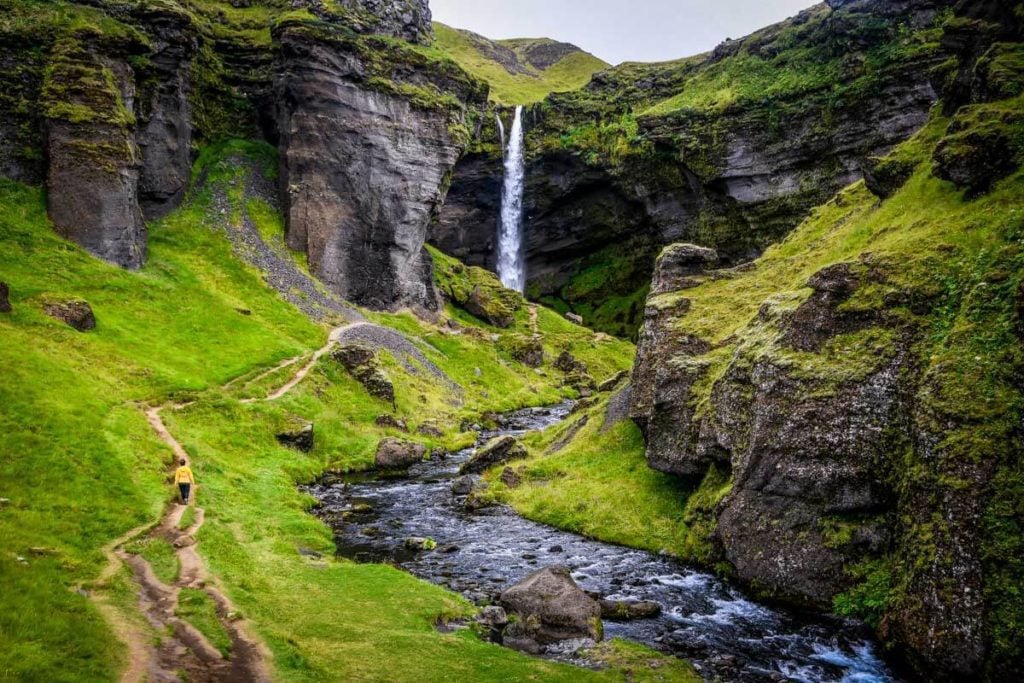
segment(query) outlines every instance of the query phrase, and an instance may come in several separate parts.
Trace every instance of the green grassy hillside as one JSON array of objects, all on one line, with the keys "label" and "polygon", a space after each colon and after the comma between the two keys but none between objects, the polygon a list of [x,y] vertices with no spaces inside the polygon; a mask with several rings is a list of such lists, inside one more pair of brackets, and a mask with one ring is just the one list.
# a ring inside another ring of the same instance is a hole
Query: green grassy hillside
[{"label": "green grassy hillside", "polygon": [[[111,629],[119,623],[157,640],[137,611],[134,584],[123,567],[104,582],[95,583],[107,561],[102,550],[131,529],[157,521],[171,494],[166,475],[171,453],[146,424],[143,406],[189,400],[188,408],[164,411],[164,420],[192,457],[207,518],[198,538],[200,553],[215,578],[270,650],[275,677],[281,680],[620,680],[623,667],[645,673],[651,654],[614,643],[602,654],[619,667],[600,673],[538,660],[486,643],[469,633],[441,634],[434,621],[473,612],[463,599],[390,567],[334,561],[330,530],[306,511],[311,502],[295,488],[327,469],[360,469],[370,465],[377,440],[389,433],[373,421],[392,407],[372,397],[327,356],[294,391],[274,403],[243,403],[284,381],[280,371],[251,385],[227,383],[323,345],[328,327],[313,323],[266,285],[260,273],[238,261],[223,231],[235,229],[244,212],[262,213],[265,233],[282,224],[237,190],[246,171],[229,161],[250,148],[257,167],[267,148],[235,143],[202,155],[209,183],[196,190],[183,208],[151,227],[151,260],[141,272],[129,273],[101,263],[52,233],[39,189],[4,181],[0,185],[0,277],[11,285],[13,313],[0,315],[0,406],[0,584],[0,673],[16,681],[114,681],[127,656]],[[461,419],[485,412],[553,402],[572,392],[549,365],[553,354],[568,347],[601,379],[629,367],[634,351],[629,344],[597,335],[542,310],[535,329],[525,308],[516,313],[512,327],[499,330],[451,306],[436,326],[405,314],[372,316],[375,323],[400,331],[462,389],[458,391],[382,352],[382,367],[396,386],[395,413],[415,426],[429,419],[444,427],[444,437],[413,437],[432,447],[464,445],[469,437],[458,430]],[[79,333],[43,314],[45,302],[86,299],[96,313],[97,329]],[[186,594],[178,611],[222,649],[228,647],[203,593]],[[301,455],[278,444],[274,434],[296,416],[316,423],[316,448]],[[542,375],[514,360],[509,349],[536,329],[549,355]],[[169,579],[178,571],[173,555],[159,543],[139,542],[126,549],[144,554]],[[686,664],[665,661],[657,680],[691,680]],[[223,187],[231,208],[225,215],[214,202],[212,187]],[[103,619],[96,598],[112,605],[117,624]],[[462,277],[462,270],[449,264],[447,277]],[[457,332],[442,322],[450,316],[459,321]]]},{"label": "green grassy hillside", "polygon": [[[609,65],[600,59],[573,46],[556,43],[548,39],[516,39],[501,41],[491,41],[475,34],[434,22],[435,38],[433,48],[453,60],[470,74],[491,84],[491,101],[505,105],[528,104],[540,101],[553,92],[566,92],[584,87],[596,72],[606,69]],[[535,55],[546,50],[553,50],[554,62],[549,64],[547,59],[538,59]]]}]

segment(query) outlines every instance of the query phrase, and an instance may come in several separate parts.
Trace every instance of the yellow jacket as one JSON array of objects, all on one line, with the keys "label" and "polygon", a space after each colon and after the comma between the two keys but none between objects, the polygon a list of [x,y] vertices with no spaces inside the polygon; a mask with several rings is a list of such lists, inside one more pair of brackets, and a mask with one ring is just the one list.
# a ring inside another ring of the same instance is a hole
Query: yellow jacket
[{"label": "yellow jacket", "polygon": [[182,466],[177,469],[174,476],[174,482],[176,485],[182,483],[194,484],[194,477],[191,469],[187,466]]}]

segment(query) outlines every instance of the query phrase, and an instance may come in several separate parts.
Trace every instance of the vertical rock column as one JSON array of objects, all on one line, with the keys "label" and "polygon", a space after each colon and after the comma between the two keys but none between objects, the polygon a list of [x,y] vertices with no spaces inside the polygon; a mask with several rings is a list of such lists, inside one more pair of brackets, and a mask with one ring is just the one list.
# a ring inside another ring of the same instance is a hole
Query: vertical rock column
[{"label": "vertical rock column", "polygon": [[424,247],[428,226],[444,195],[447,180],[462,150],[449,131],[450,110],[419,105],[385,87],[371,87],[370,67],[353,42],[335,41],[306,33],[301,27],[289,27],[277,34],[281,47],[276,77],[283,194],[289,247],[307,252],[311,271],[345,299],[377,309],[395,309],[406,305],[436,311],[439,302],[432,278],[432,263]]},{"label": "vertical rock column", "polygon": [[146,257],[146,231],[138,199],[140,157],[133,136],[134,118],[133,113],[134,85],[131,69],[122,61],[104,56],[73,37],[56,44],[47,70],[42,97],[46,121],[48,168],[48,212],[57,232],[80,245],[98,257],[122,267],[134,269],[142,266]]}]

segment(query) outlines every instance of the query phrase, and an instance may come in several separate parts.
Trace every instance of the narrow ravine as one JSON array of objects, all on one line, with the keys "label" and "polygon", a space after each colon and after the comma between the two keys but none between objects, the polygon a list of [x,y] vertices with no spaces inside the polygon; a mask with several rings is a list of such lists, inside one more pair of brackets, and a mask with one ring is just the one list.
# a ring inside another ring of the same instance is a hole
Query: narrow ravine
[{"label": "narrow ravine", "polygon": [[[635,622],[605,622],[606,637],[620,637],[640,642],[659,650],[691,659],[705,677],[733,681],[776,681],[878,683],[895,680],[862,626],[853,622],[768,607],[746,597],[743,592],[713,576],[688,567],[672,558],[595,541],[524,519],[503,505],[469,513],[463,508],[464,497],[452,494],[452,479],[476,448],[470,448],[443,459],[416,465],[405,477],[376,479],[369,475],[328,478],[306,489],[322,503],[316,513],[333,527],[340,555],[359,561],[393,563],[421,578],[457,591],[478,604],[486,604],[502,591],[536,569],[556,564],[567,565],[582,588],[609,598],[656,601],[663,607],[661,616]],[[499,429],[481,434],[480,443],[499,434],[515,435],[552,426],[569,415],[570,403],[555,407],[520,411],[503,417]],[[434,538],[438,547],[428,551],[409,550],[404,540],[411,537]],[[575,661],[573,653],[552,652],[548,656]]]}]

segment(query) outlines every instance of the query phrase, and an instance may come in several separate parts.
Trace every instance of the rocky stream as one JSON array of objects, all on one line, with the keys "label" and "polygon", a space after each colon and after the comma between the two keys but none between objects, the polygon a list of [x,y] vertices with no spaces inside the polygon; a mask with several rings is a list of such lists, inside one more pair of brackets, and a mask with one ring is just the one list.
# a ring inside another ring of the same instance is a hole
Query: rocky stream
[{"label": "rocky stream", "polygon": [[[796,681],[810,683],[879,683],[898,680],[879,655],[864,626],[856,622],[758,604],[734,586],[714,576],[693,569],[668,556],[603,543],[524,519],[504,505],[466,511],[466,489],[455,484],[461,467],[482,444],[495,437],[545,429],[566,418],[571,409],[571,402],[553,407],[522,410],[501,417],[497,429],[482,432],[476,447],[416,465],[400,476],[383,476],[378,473],[328,477],[306,489],[321,502],[316,512],[334,528],[339,555],[359,562],[389,562],[423,579],[447,587],[482,605],[491,603],[503,591],[544,566],[568,566],[576,582],[589,593],[614,601],[657,603],[661,609],[657,615],[629,621],[604,620],[604,638],[624,638],[691,660],[705,678],[738,681]],[[589,665],[579,641],[548,646],[543,656]],[[410,539],[431,539],[425,545]]]}]

